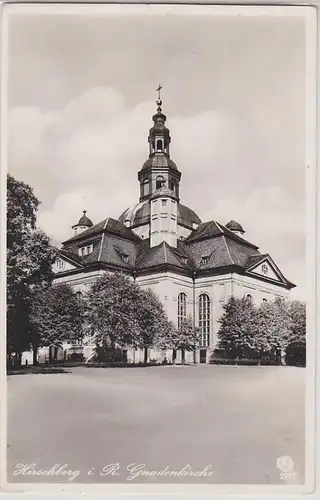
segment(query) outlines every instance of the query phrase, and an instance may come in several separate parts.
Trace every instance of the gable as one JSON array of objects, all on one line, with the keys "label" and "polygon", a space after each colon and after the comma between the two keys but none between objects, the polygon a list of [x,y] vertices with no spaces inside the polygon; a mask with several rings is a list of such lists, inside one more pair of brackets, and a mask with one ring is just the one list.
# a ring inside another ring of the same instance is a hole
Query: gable
[{"label": "gable", "polygon": [[54,263],[52,267],[54,274],[56,274],[67,271],[73,270],[78,268],[79,267],[74,264],[73,264],[69,261],[63,258],[59,255]]},{"label": "gable", "polygon": [[265,259],[261,261],[257,264],[248,269],[248,273],[257,275],[262,277],[266,279],[269,279],[283,283],[283,278],[280,272],[273,263],[270,258],[265,258]]}]

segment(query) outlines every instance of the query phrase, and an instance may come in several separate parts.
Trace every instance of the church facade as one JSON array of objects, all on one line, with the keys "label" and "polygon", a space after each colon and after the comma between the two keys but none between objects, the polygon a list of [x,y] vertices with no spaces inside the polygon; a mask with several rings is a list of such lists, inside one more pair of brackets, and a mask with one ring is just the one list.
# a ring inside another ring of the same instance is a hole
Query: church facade
[{"label": "church facade", "polygon": [[[54,265],[55,283],[68,283],[74,288],[80,300],[95,279],[107,271],[125,273],[142,288],[151,288],[163,303],[169,319],[177,325],[187,316],[191,316],[200,333],[200,344],[196,354],[197,362],[208,362],[213,351],[217,344],[218,320],[222,313],[223,304],[232,296],[238,297],[245,296],[257,305],[264,301],[269,301],[277,297],[287,297],[294,285],[284,275],[268,253],[261,253],[256,245],[246,239],[243,227],[233,219],[226,224],[213,220],[204,223],[193,210],[181,203],[180,194],[181,173],[170,155],[171,136],[161,106],[160,95],[157,102],[157,111],[153,117],[153,124],[148,136],[149,156],[138,173],[140,196],[136,203],[124,211],[117,220],[108,217],[94,224],[85,213],[72,228],[72,236],[62,244],[57,260]],[[143,361],[143,352],[128,349],[125,354],[128,361]],[[149,352],[149,359],[170,360],[171,353],[154,351]],[[89,339],[84,339],[83,354],[88,360],[92,355],[94,347]],[[193,361],[193,353],[186,353],[186,361]]]}]

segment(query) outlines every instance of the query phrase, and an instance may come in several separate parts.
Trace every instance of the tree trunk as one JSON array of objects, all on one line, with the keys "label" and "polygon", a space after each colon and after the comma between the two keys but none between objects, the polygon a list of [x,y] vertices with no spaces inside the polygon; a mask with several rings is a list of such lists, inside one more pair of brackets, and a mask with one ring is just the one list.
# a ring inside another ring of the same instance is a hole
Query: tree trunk
[{"label": "tree trunk", "polygon": [[112,343],[111,349],[111,353],[112,361],[114,362],[116,358],[116,349],[115,344]]},{"label": "tree trunk", "polygon": [[21,367],[22,354],[21,352],[17,352],[16,355],[16,367],[19,368]]},{"label": "tree trunk", "polygon": [[33,366],[38,365],[38,346],[33,346]]},{"label": "tree trunk", "polygon": [[146,346],[144,349],[144,363],[147,364],[148,362],[148,349]]},{"label": "tree trunk", "polygon": [[51,346],[49,346],[49,361],[48,361],[50,365],[52,362],[52,351],[53,347]]},{"label": "tree trunk", "polygon": [[195,365],[197,361],[196,360],[196,347],[194,347],[193,354],[193,362]]},{"label": "tree trunk", "polygon": [[173,349],[172,358],[172,364],[176,364],[176,361],[177,353],[176,349]]},{"label": "tree trunk", "polygon": [[12,363],[11,356],[8,352],[7,354],[7,359],[6,357],[7,363],[7,370],[13,369],[12,368]]},{"label": "tree trunk", "polygon": [[276,357],[276,363],[277,365],[281,365],[281,353],[280,349],[276,349],[276,353],[275,351]]},{"label": "tree trunk", "polygon": [[181,349],[181,362],[184,366],[185,362],[185,349]]}]

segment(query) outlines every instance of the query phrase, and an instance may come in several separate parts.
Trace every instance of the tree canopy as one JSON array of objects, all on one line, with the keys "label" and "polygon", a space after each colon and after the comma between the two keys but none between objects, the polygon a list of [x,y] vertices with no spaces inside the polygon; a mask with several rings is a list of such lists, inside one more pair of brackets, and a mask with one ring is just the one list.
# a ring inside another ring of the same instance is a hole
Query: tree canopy
[{"label": "tree canopy", "polygon": [[305,365],[306,361],[306,304],[302,302],[298,301],[292,301],[290,305],[291,327],[289,340],[288,345],[286,352],[286,360],[288,364],[294,364]]},{"label": "tree canopy", "polygon": [[149,348],[160,343],[167,333],[166,328],[168,324],[167,316],[162,303],[154,292],[150,289],[139,289],[139,300],[135,304],[139,328],[138,347]]},{"label": "tree canopy", "polygon": [[223,313],[218,321],[221,325],[218,333],[219,343],[219,349],[221,349],[229,356],[233,358],[242,357],[250,357],[253,355],[255,348],[256,319],[256,311],[253,305],[246,297],[236,298],[232,296],[223,307]]},{"label": "tree canopy", "polygon": [[298,301],[290,302],[281,298],[277,298],[273,301],[263,302],[258,308],[251,304],[245,297],[241,298],[231,297],[223,307],[223,314],[219,320],[220,326],[218,333],[219,342],[218,347],[227,357],[256,358],[256,359],[267,358],[274,359],[280,356],[286,349],[302,358],[305,351],[306,319],[305,314],[305,305]]},{"label": "tree canopy", "polygon": [[90,327],[94,333],[94,340],[99,345],[107,345],[114,350],[116,346],[123,347],[135,343],[139,333],[139,326],[136,311],[135,302],[139,300],[139,287],[123,275],[118,273],[106,273],[93,283],[87,297],[87,320]]},{"label": "tree canopy", "polygon": [[115,353],[116,347],[124,347],[141,348],[145,350],[145,361],[147,361],[147,350],[152,347],[159,346],[169,343],[172,327],[168,319],[162,303],[153,291],[149,289],[142,289],[125,275],[117,273],[106,273],[94,282],[87,296],[87,321],[94,335],[93,340],[97,346],[97,351],[101,354],[105,349]]},{"label": "tree canopy", "polygon": [[35,286],[32,291],[32,300],[30,310],[31,338],[32,344],[37,347],[50,346],[61,346],[63,342],[73,343],[77,343],[81,341],[82,333],[82,312],[81,305],[70,285],[63,283],[46,288]]},{"label": "tree canopy", "polygon": [[7,175],[7,182],[7,346],[8,354],[15,352],[19,353],[30,347],[30,327],[29,323],[31,294],[31,285],[37,283],[45,286],[53,280],[52,265],[56,257],[56,252],[49,239],[36,225],[38,208],[40,203],[30,186]]},{"label": "tree canopy", "polygon": [[286,300],[277,297],[274,301],[262,303],[257,312],[257,323],[255,339],[255,351],[260,355],[271,355],[282,351],[287,347],[290,334],[291,322],[289,304]]}]

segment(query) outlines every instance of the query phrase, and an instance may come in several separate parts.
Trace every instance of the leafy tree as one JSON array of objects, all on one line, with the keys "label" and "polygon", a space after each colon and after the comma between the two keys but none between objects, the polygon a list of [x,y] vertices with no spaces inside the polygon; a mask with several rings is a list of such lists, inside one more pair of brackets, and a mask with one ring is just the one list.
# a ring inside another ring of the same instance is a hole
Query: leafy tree
[{"label": "leafy tree", "polygon": [[275,356],[279,359],[282,351],[287,347],[291,329],[290,307],[288,302],[280,298],[276,298],[273,302],[266,302],[261,305],[258,310],[258,317],[257,330],[255,338],[255,350],[259,357],[266,356],[271,357]]},{"label": "leafy tree", "polygon": [[288,364],[300,364],[305,365],[306,359],[306,307],[305,303],[298,301],[292,301],[290,304],[291,330],[286,351],[286,360]]},{"label": "leafy tree", "polygon": [[36,357],[36,353],[39,347],[49,346],[50,360],[51,362],[51,348],[61,346],[63,342],[77,343],[81,341],[82,333],[82,308],[77,298],[70,285],[63,283],[44,288],[40,286],[35,286],[32,291],[32,302],[30,310],[31,339],[34,350],[34,362]]},{"label": "leafy tree", "polygon": [[136,312],[135,312],[137,319],[139,331],[139,335],[134,343],[136,348],[137,347],[144,349],[144,362],[148,363],[148,349],[158,344],[160,344],[170,331],[170,325],[168,322],[167,316],[162,303],[154,292],[150,289],[144,290],[140,288],[138,295],[138,299],[135,303]]},{"label": "leafy tree", "polygon": [[30,311],[29,288],[25,285],[21,284],[21,285],[7,291],[7,360],[10,364],[12,353],[15,353],[18,364],[21,364],[21,356],[23,351],[30,349],[31,342],[29,317]]},{"label": "leafy tree", "polygon": [[136,310],[135,301],[140,302],[139,297],[139,290],[138,286],[123,275],[118,273],[106,273],[93,284],[87,296],[87,320],[90,327],[94,334],[94,340],[100,353],[104,350],[110,350],[112,358],[115,359],[116,351],[116,347],[135,346],[138,344],[140,330]]},{"label": "leafy tree", "polygon": [[52,265],[56,257],[56,250],[51,246],[49,238],[36,226],[36,214],[40,203],[34,194],[32,188],[8,175],[7,180],[7,354],[9,358],[14,351],[20,360],[22,351],[30,347],[30,330],[29,319],[31,299],[31,285],[35,283],[49,284],[53,279]]},{"label": "leafy tree", "polygon": [[257,323],[256,308],[250,303],[246,297],[240,298],[236,298],[232,296],[223,306],[223,313],[218,321],[221,325],[218,333],[219,343],[218,348],[224,351],[228,357],[234,358],[247,357],[252,357],[255,350],[255,338]]},{"label": "leafy tree", "polygon": [[175,364],[176,356],[176,349],[174,346],[174,341],[176,334],[176,327],[172,321],[169,321],[165,316],[165,320],[161,322],[159,329],[159,335],[157,339],[157,347],[162,350],[167,349],[173,349],[173,353],[172,360]]},{"label": "leafy tree", "polygon": [[182,321],[179,327],[175,329],[171,338],[171,346],[173,349],[173,362],[175,362],[176,356],[176,351],[181,350],[182,365],[185,363],[185,351],[195,351],[199,341],[198,334],[198,329],[194,328],[192,317],[188,316],[184,321]]}]

